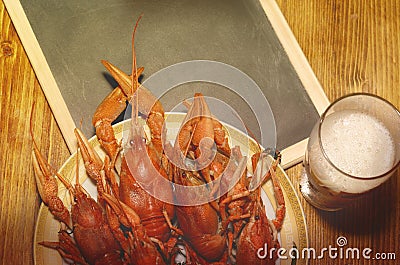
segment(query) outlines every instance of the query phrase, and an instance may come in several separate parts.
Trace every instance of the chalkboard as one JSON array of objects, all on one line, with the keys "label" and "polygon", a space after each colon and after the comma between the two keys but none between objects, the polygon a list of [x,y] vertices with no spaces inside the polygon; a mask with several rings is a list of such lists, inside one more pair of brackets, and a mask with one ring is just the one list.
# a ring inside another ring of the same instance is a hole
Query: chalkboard
[{"label": "chalkboard", "polygon": [[[5,0],[5,4],[21,39],[70,149],[75,147],[71,128],[82,121],[83,131],[89,137],[94,134],[91,118],[97,106],[116,84],[99,61],[105,58],[129,74],[132,65],[131,46],[132,31],[137,18],[143,13],[135,39],[135,45],[138,65],[145,68],[142,81],[168,66],[194,60],[219,62],[239,70],[252,79],[260,89],[270,105],[276,126],[276,147],[284,152],[284,167],[299,161],[304,151],[305,141],[322,111],[329,103],[285,21],[274,1],[245,0],[159,1],[154,0],[140,1],[117,0],[113,1],[97,0],[83,1],[77,0],[63,1],[53,0],[33,1],[27,0],[13,1]],[[249,106],[253,104],[242,99],[244,94],[252,101],[258,98],[255,92],[245,87],[237,93],[224,86],[207,82],[192,82],[177,86],[162,94],[160,99],[167,110],[172,109],[176,104],[198,92],[210,97],[217,98],[233,106],[256,138],[260,139],[260,121]],[[256,112],[262,113],[264,106],[256,105]],[[66,110],[62,110],[64,102]]]}]

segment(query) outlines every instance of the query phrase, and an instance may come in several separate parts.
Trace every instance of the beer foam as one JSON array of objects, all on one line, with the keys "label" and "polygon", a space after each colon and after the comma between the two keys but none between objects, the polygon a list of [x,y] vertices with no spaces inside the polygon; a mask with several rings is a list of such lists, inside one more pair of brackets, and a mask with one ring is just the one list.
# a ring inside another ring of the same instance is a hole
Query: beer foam
[{"label": "beer foam", "polygon": [[392,168],[395,158],[395,143],[389,131],[384,124],[374,117],[365,113],[345,110],[333,113],[325,118],[321,133],[321,137],[322,145],[327,156],[335,166],[346,173],[354,176],[367,178],[383,174]]}]

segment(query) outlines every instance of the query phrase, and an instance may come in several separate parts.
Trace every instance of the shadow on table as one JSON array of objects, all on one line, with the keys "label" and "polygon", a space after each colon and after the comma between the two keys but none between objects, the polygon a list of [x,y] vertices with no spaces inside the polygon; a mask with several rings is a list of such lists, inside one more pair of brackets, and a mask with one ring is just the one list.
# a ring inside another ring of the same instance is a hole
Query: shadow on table
[{"label": "shadow on table", "polygon": [[390,224],[391,215],[395,213],[397,204],[399,200],[399,178],[400,172],[398,169],[391,178],[385,183],[375,189],[370,193],[350,206],[340,211],[334,212],[319,211],[319,215],[327,222],[341,231],[346,232],[360,234],[371,234],[371,232],[376,233]]}]

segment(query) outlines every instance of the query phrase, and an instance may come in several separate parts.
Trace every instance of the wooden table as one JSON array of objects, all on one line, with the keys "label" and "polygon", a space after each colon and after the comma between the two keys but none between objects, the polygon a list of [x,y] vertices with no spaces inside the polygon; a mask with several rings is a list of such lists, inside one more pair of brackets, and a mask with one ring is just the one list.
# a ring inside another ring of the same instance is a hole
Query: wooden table
[{"label": "wooden table", "polygon": [[[400,109],[400,5],[397,0],[371,1],[310,0],[306,1],[290,0],[276,0],[292,29],[311,66],[331,101],[350,92],[370,92],[385,98]],[[35,114],[33,118],[33,128],[39,148],[45,152],[54,167],[60,167],[69,155],[68,150],[17,35],[2,2],[0,6],[0,41],[1,45],[0,58],[1,112],[0,152],[1,156],[0,205],[0,264],[33,264],[32,248],[35,222],[40,202],[35,184],[31,160],[32,142],[29,133],[29,122],[32,103],[35,102]],[[346,237],[348,241],[347,246],[362,249],[368,247],[374,252],[395,253],[398,260],[329,259],[326,254],[323,260],[312,259],[309,264],[400,264],[400,180],[397,172],[389,181],[355,206],[340,212],[331,213],[319,211],[308,204],[300,197],[306,215],[310,240],[310,247],[320,250],[324,247],[336,247],[336,239],[340,236]],[[297,188],[301,165],[297,165],[286,171]]]}]

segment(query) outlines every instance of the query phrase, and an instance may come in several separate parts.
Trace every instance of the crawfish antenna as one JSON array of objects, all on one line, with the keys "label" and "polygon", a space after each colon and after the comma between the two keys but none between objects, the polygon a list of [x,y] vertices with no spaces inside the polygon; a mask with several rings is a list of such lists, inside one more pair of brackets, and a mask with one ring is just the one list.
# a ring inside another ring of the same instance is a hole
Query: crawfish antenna
[{"label": "crawfish antenna", "polygon": [[33,142],[34,148],[38,149],[37,146],[37,145],[34,139],[33,128],[33,117],[35,106],[35,102],[33,102],[30,115],[30,134]]},{"label": "crawfish antenna", "polygon": [[255,140],[256,143],[259,150],[260,151],[261,151],[261,147],[260,144],[255,135],[249,127],[245,124],[244,125],[251,138]]},{"label": "crawfish antenna", "polygon": [[142,18],[143,14],[141,14],[137,20],[133,31],[132,38],[132,63],[133,61],[131,78],[132,88],[132,95],[136,89],[136,92],[134,97],[135,103],[135,107],[136,108],[132,109],[134,117],[135,122],[137,122],[138,114],[138,88],[139,86],[137,69],[136,58],[134,43],[135,34],[140,20]]},{"label": "crawfish antenna", "polygon": [[76,163],[75,168],[75,169],[76,185],[80,184],[79,183],[79,155],[78,157],[79,146],[76,153],[75,165]]}]

